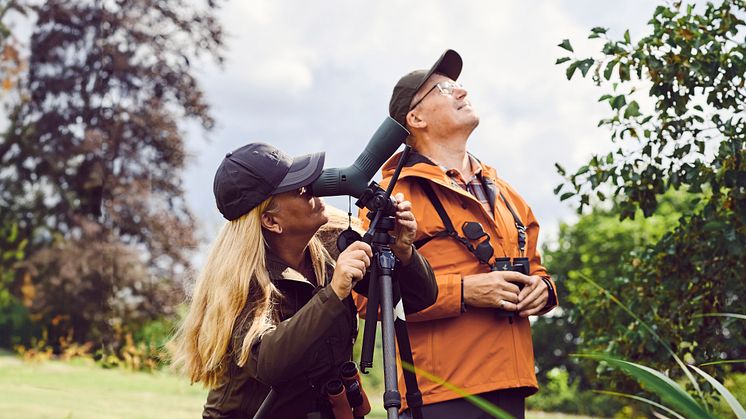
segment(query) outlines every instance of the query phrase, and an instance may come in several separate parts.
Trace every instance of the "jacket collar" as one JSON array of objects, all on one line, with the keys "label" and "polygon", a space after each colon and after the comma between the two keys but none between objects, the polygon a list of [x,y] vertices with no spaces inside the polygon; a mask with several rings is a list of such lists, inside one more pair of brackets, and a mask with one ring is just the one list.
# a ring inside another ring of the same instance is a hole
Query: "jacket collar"
[{"label": "jacket collar", "polygon": [[[408,159],[400,174],[400,179],[411,177],[422,177],[449,189],[469,199],[476,200],[472,195],[465,191],[452,180],[439,165],[431,160],[427,157],[411,149]],[[481,174],[489,200],[493,207],[493,212],[498,192],[497,181],[497,177],[495,169],[482,162],[478,159],[469,153],[469,156],[481,164],[482,168]],[[382,168],[382,172],[383,178],[390,178],[393,174],[401,158],[403,152],[398,152],[387,161]]]},{"label": "jacket collar", "polygon": [[266,248],[266,266],[270,279],[273,283],[277,283],[280,281],[289,281],[302,282],[315,287],[315,286],[311,281],[298,271],[288,266],[283,260],[278,257],[268,248]]}]

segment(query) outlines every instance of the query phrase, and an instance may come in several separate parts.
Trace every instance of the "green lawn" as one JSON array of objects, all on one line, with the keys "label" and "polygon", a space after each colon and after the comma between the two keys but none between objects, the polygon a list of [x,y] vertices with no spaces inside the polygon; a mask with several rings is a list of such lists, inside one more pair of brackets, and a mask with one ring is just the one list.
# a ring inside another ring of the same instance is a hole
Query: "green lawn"
[{"label": "green lawn", "polygon": [[68,363],[56,361],[37,363],[25,363],[14,357],[3,355],[0,359],[0,417],[9,418],[194,418],[199,416],[206,392],[197,386],[189,386],[188,382],[165,373],[147,374],[101,368],[92,363],[80,360]]},{"label": "green lawn", "polygon": [[[71,362],[51,361],[39,363],[27,363],[14,356],[3,354],[0,358],[0,418],[28,418],[71,419],[94,418],[98,419],[115,418],[198,418],[207,393],[200,386],[189,386],[187,380],[164,372],[150,374],[131,372],[118,369],[104,369],[88,361],[78,359]],[[386,415],[381,406],[380,394],[371,394],[371,402],[377,407],[370,418],[382,418]],[[576,416],[530,412],[528,418],[540,419],[581,418]]]}]

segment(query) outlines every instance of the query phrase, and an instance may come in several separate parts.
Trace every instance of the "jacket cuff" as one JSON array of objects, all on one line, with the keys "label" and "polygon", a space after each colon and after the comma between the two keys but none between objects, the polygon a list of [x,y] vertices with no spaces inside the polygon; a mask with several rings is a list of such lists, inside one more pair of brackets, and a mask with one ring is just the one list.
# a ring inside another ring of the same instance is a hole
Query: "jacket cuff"
[{"label": "jacket cuff", "polygon": [[461,314],[461,302],[462,298],[461,285],[461,274],[446,274],[436,276],[438,288],[437,300],[433,305],[421,311],[407,315],[407,321],[423,321],[460,316]]},{"label": "jacket cuff", "polygon": [[550,311],[557,305],[557,301],[556,292],[553,284],[551,280],[547,277],[543,276],[541,278],[543,282],[547,285],[548,298],[547,302],[544,307],[539,314],[544,314]]}]

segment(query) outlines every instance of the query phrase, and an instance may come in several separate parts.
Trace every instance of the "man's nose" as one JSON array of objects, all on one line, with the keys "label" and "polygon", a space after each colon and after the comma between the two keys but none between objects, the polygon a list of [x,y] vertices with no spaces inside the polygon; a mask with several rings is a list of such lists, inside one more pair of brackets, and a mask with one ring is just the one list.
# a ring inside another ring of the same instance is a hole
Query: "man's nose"
[{"label": "man's nose", "polygon": [[455,98],[460,99],[461,99],[467,96],[468,92],[463,86],[456,86],[458,87],[454,87],[453,94]]}]

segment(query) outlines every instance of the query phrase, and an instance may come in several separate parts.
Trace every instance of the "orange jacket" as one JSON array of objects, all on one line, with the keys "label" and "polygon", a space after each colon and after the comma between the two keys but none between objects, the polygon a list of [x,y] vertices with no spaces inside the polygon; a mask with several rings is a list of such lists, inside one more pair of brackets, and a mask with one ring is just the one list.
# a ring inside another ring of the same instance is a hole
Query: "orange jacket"
[{"label": "orange jacket", "polygon": [[[435,274],[439,289],[438,299],[435,304],[422,311],[407,315],[407,324],[415,366],[447,381],[473,395],[504,388],[527,387],[527,395],[537,390],[530,325],[528,319],[515,317],[510,320],[496,315],[495,309],[468,307],[462,313],[462,276],[489,271],[487,266],[479,263],[474,255],[455,239],[448,237],[436,237],[420,248],[420,253],[428,259]],[[495,218],[491,216],[477,199],[454,183],[441,168],[423,156],[413,152],[401,173],[394,191],[403,193],[406,199],[412,202],[412,210],[418,223],[417,240],[445,231],[445,227],[433,206],[418,183],[417,177],[428,179],[457,231],[462,235],[461,226],[468,221],[478,221],[489,234],[495,257],[519,257],[518,239],[513,217],[497,193],[494,208]],[[492,184],[504,195],[527,229],[526,257],[530,260],[531,275],[549,277],[536,249],[539,226],[529,206],[507,183],[496,176],[494,169],[482,164],[485,183]],[[443,386],[418,376],[418,381],[425,405],[462,397]],[[397,153],[384,165],[381,185],[385,190],[402,154]],[[405,386],[399,365],[399,392],[405,396]],[[364,315],[365,304],[362,299],[358,301],[359,312]],[[368,228],[369,221],[362,210],[360,217]],[[554,308],[548,306],[542,314]],[[407,406],[402,396],[402,406]]]}]

